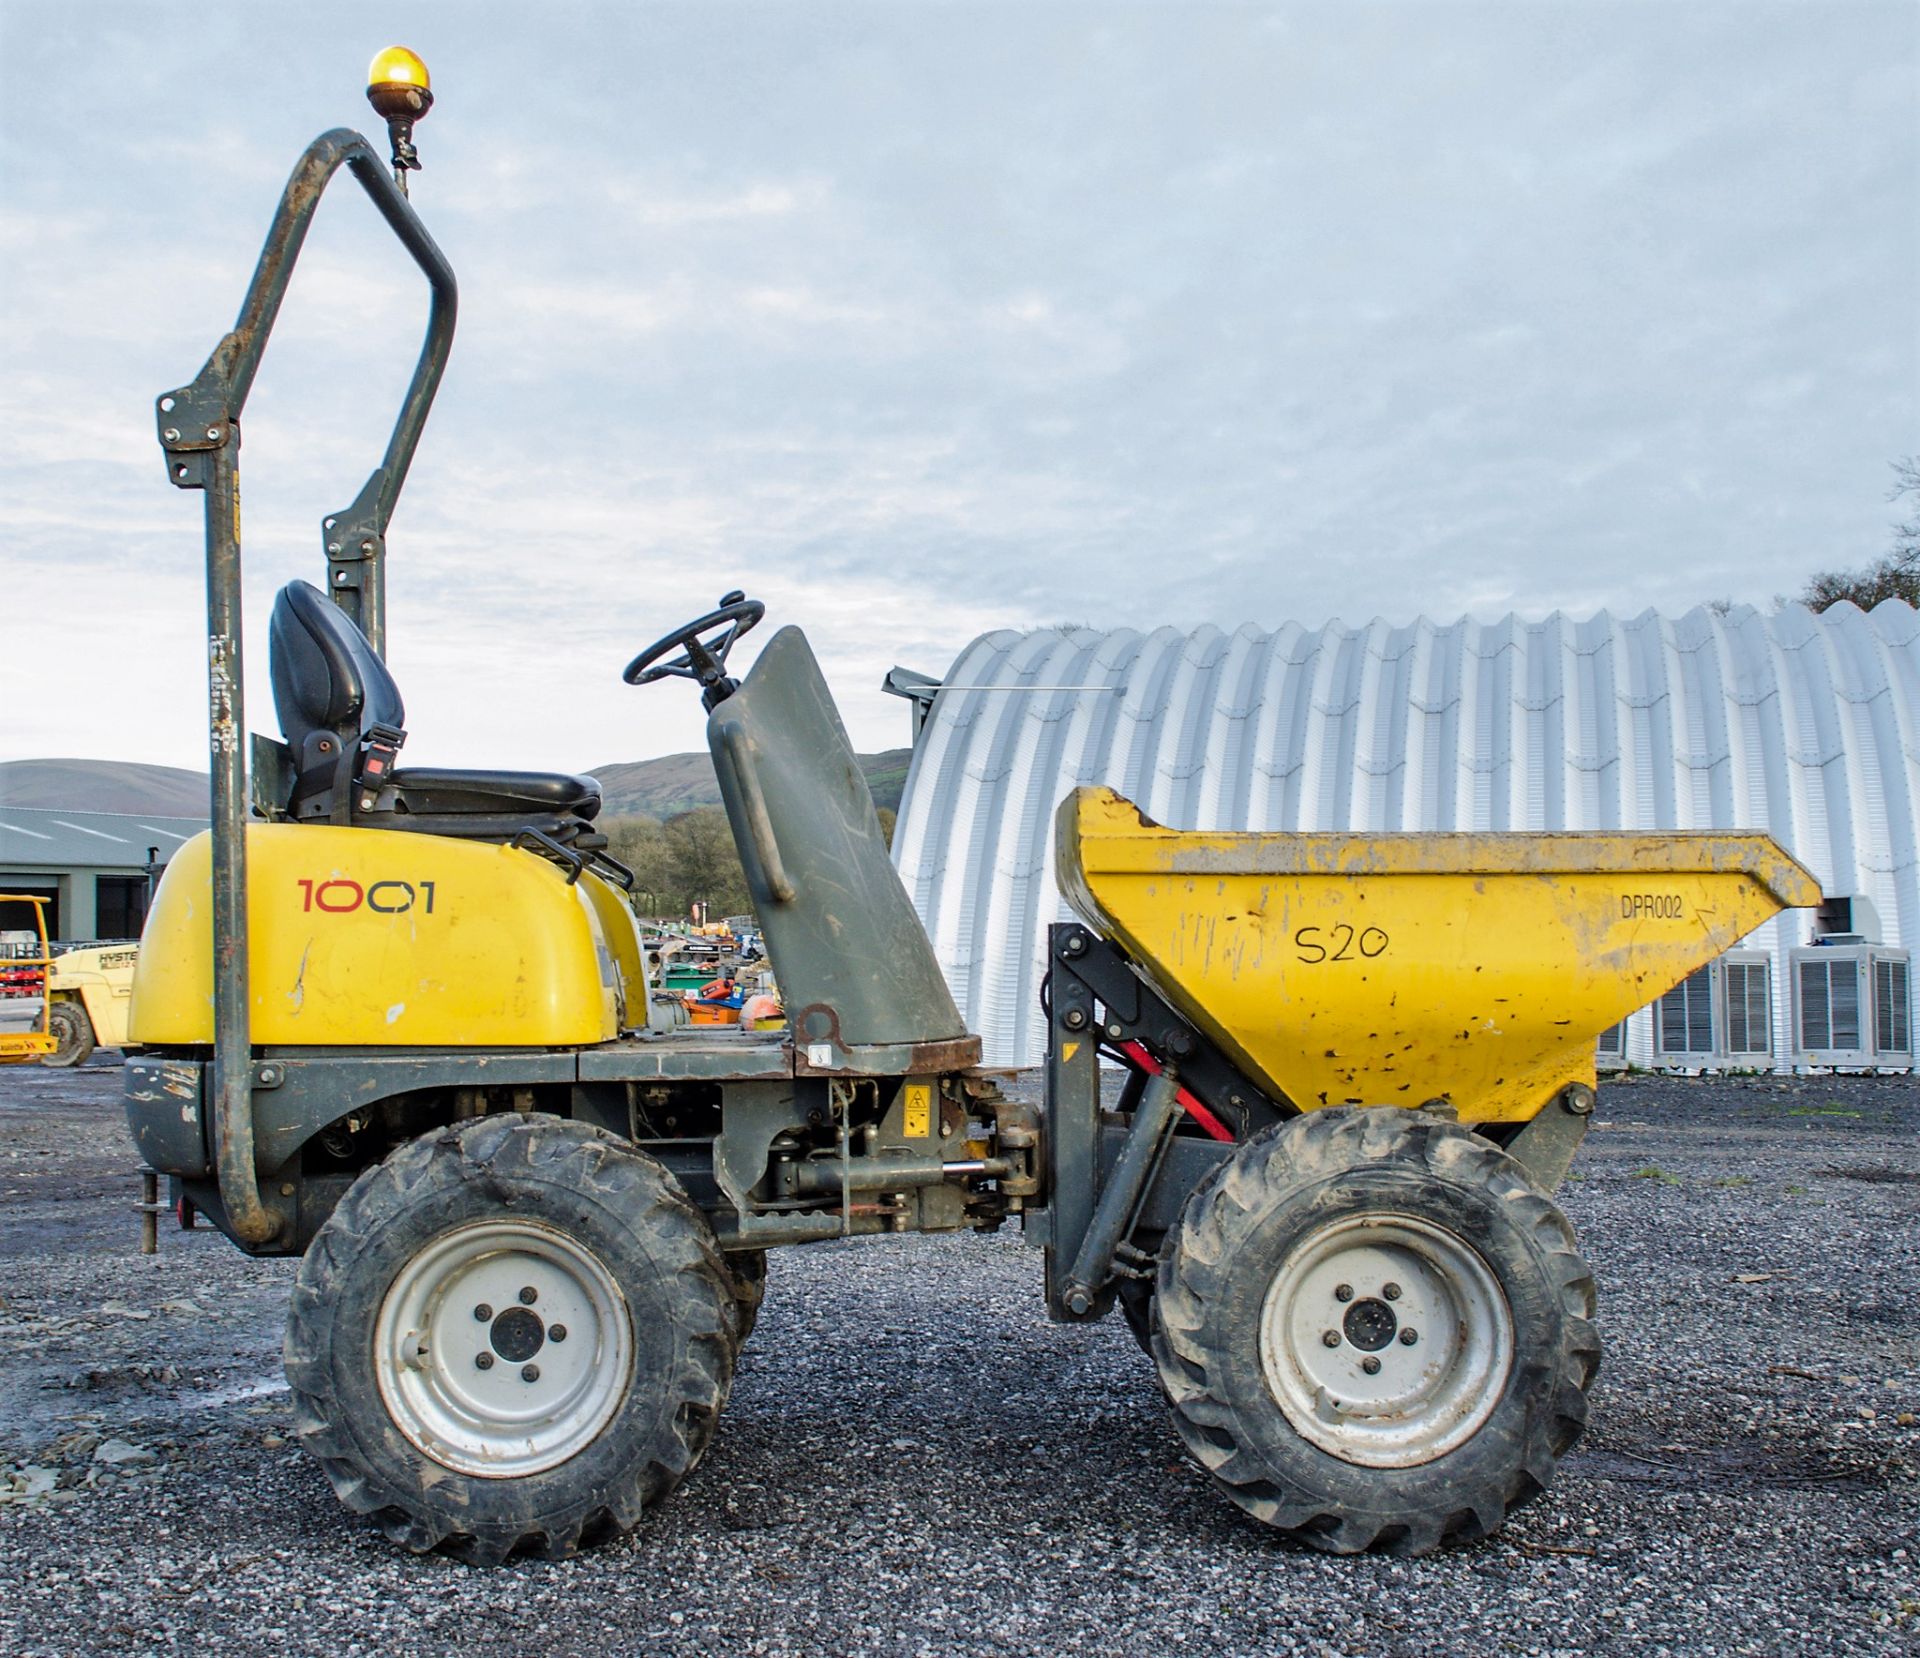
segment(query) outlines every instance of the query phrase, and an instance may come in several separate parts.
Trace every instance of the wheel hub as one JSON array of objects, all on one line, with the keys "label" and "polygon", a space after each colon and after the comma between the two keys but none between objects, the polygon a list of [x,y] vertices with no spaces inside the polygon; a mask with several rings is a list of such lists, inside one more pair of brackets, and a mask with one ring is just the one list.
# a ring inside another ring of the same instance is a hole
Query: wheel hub
[{"label": "wheel hub", "polygon": [[604,1430],[628,1394],[635,1347],[628,1307],[609,1271],[591,1251],[569,1235],[536,1222],[516,1219],[477,1222],[443,1233],[398,1272],[381,1305],[373,1340],[380,1397],[399,1431],[424,1454],[457,1471],[483,1477],[522,1477],[556,1466],[574,1456]]},{"label": "wheel hub", "polygon": [[1348,1310],[1342,1322],[1345,1339],[1364,1352],[1374,1352],[1386,1346],[1398,1333],[1398,1324],[1392,1309],[1383,1301],[1369,1298],[1355,1303]]},{"label": "wheel hub", "polygon": [[533,1357],[546,1342],[546,1329],[539,1315],[524,1307],[514,1307],[498,1315],[491,1323],[489,1338],[493,1351],[509,1363],[521,1363]]},{"label": "wheel hub", "polygon": [[1371,1467],[1407,1467],[1435,1460],[1471,1437],[1493,1411],[1512,1371],[1514,1340],[1511,1310],[1490,1266],[1468,1242],[1443,1228],[1412,1216],[1363,1215],[1330,1222],[1306,1236],[1273,1279],[1260,1314],[1260,1355],[1269,1390],[1294,1429],[1315,1446],[1345,1461]]}]

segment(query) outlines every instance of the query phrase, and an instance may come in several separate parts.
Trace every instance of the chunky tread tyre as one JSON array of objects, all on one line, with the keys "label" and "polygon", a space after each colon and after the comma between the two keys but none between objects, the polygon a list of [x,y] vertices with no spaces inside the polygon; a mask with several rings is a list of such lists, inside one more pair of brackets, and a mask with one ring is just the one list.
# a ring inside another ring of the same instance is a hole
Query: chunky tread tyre
[{"label": "chunky tread tyre", "polygon": [[[1258,1519],[1324,1551],[1346,1554],[1374,1548],[1409,1556],[1492,1534],[1511,1511],[1540,1493],[1585,1426],[1588,1390],[1599,1365],[1594,1283],[1564,1216],[1499,1148],[1457,1124],[1395,1108],[1314,1111],[1247,1142],[1196,1189],[1163,1248],[1153,1305],[1152,1351],[1176,1429],[1190,1452],[1236,1504]],[[1513,1320],[1512,1366],[1488,1420],[1464,1442],[1426,1462],[1404,1467],[1366,1467],[1321,1450],[1293,1428],[1268,1384],[1260,1353],[1261,1316],[1268,1288],[1292,1244],[1335,1218],[1360,1213],[1411,1215],[1468,1240],[1497,1278]]]},{"label": "chunky tread tyre", "polygon": [[730,1274],[738,1313],[738,1341],[743,1344],[755,1328],[765,1298],[768,1263],[766,1250],[731,1251],[723,1258]]},{"label": "chunky tread tyre", "polygon": [[1153,1285],[1149,1280],[1123,1279],[1115,1287],[1115,1305],[1134,1340],[1148,1357],[1152,1357]]},{"label": "chunky tread tyre", "polygon": [[[419,1553],[439,1548],[474,1563],[491,1565],[518,1551],[562,1559],[583,1545],[630,1529],[699,1463],[729,1391],[739,1339],[734,1284],[705,1219],[664,1166],[603,1130],[540,1114],[503,1113],[444,1128],[407,1143],[360,1177],[319,1232],[301,1263],[291,1301],[284,1353],[297,1435],[349,1510],[372,1517],[391,1540]],[[514,1479],[470,1476],[433,1461],[399,1430],[383,1402],[374,1370],[373,1333],[383,1297],[406,1262],[436,1239],[469,1222],[517,1217],[538,1221],[587,1247],[610,1272],[631,1319],[634,1381],[604,1429],[569,1461]]]},{"label": "chunky tread tyre", "polygon": [[81,1003],[56,999],[48,1011],[49,1028],[59,1044],[54,1053],[42,1056],[41,1064],[56,1068],[76,1067],[85,1063],[95,1050],[96,1035],[89,1017]]}]

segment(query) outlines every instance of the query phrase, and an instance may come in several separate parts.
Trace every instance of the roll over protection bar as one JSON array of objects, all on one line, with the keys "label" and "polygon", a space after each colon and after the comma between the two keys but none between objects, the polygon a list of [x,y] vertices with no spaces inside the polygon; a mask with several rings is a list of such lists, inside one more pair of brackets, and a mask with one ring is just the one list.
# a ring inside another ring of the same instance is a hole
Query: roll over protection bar
[{"label": "roll over protection bar", "polygon": [[452,268],[366,138],[344,127],[324,133],[306,148],[287,182],[233,330],[223,337],[192,384],[159,395],[157,425],[171,483],[205,492],[215,1018],[212,1117],[220,1192],[234,1232],[255,1247],[273,1239],[284,1222],[262,1201],[256,1168],[251,1096],[255,1081],[250,1039],[245,833],[248,799],[244,737],[238,457],[240,417],[321,195],[343,164],[349,169],[427,278],[432,293],[426,336],[384,456],[351,505],[321,523],[329,564],[328,590],[383,653],[385,532],[447,362],[457,313],[457,287]]}]

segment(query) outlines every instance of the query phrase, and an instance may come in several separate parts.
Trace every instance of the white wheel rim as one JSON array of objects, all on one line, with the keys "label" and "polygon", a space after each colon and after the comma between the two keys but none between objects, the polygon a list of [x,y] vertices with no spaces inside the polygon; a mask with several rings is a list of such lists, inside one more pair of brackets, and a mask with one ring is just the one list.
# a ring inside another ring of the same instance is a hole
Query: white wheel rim
[{"label": "white wheel rim", "polygon": [[1437,1460],[1472,1437],[1495,1409],[1513,1368],[1513,1316],[1499,1282],[1479,1252],[1449,1231],[1413,1217],[1372,1215],[1336,1220],[1308,1235],[1275,1276],[1261,1309],[1260,1352],[1268,1387],[1291,1425],[1310,1443],[1346,1462],[1369,1467],[1408,1467]]},{"label": "white wheel rim", "polygon": [[400,1269],[382,1302],[374,1333],[375,1370],[382,1402],[399,1432],[429,1458],[461,1473],[490,1478],[522,1477],[555,1467],[579,1453],[605,1429],[628,1394],[634,1355],[630,1310],[609,1271],[591,1251],[558,1230],[525,1220],[489,1220],[458,1227],[436,1239]]}]

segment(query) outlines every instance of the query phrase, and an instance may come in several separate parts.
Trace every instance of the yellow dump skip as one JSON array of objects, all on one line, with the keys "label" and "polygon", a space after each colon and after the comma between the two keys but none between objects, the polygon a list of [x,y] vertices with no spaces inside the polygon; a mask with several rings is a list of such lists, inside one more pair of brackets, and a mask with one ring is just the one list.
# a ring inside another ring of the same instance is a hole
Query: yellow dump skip
[{"label": "yellow dump skip", "polygon": [[1169,831],[1108,788],[1079,788],[1063,802],[1055,822],[1058,886],[1081,917],[1128,952],[1181,1011],[1229,1052],[1251,1077],[1303,1108],[1347,1104],[1415,1106],[1444,1095],[1468,1122],[1528,1120],[1568,1082],[1593,1082],[1597,1035],[1731,947],[1782,908],[1816,906],[1822,894],[1810,874],[1764,835],[1710,833],[1265,834]]}]

